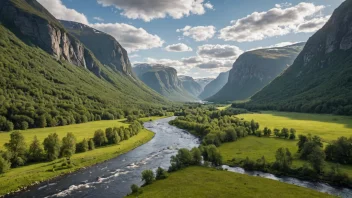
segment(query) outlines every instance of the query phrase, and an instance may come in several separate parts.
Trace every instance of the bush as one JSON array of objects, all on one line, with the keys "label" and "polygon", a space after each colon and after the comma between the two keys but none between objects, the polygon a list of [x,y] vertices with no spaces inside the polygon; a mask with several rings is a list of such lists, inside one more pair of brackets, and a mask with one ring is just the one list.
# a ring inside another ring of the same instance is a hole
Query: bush
[{"label": "bush", "polygon": [[100,130],[95,131],[94,138],[93,138],[95,146],[103,146],[107,141],[106,135],[105,134],[103,130],[99,129]]},{"label": "bush", "polygon": [[76,152],[80,153],[85,152],[89,150],[89,144],[87,140],[85,139],[83,140],[79,143],[76,145]]},{"label": "bush", "polygon": [[142,173],[142,181],[145,181],[145,185],[147,185],[152,184],[155,179],[155,178],[154,174],[152,170],[144,170]]},{"label": "bush", "polygon": [[2,174],[8,171],[11,167],[11,163],[0,156],[0,174]]},{"label": "bush", "polygon": [[141,192],[141,190],[138,185],[134,184],[131,185],[132,194],[140,194]]},{"label": "bush", "polygon": [[90,139],[88,143],[89,149],[90,150],[94,150],[95,148],[95,144],[93,140],[94,139]]},{"label": "bush", "polygon": [[156,174],[156,180],[166,179],[168,177],[167,173],[163,168],[159,167],[158,167]]}]

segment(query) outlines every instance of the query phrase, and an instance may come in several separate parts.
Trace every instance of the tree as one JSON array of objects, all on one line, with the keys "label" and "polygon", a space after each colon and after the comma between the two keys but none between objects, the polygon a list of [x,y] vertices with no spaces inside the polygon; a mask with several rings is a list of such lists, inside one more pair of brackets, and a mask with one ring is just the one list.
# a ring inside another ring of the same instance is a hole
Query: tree
[{"label": "tree", "polygon": [[275,128],[274,130],[274,134],[276,137],[280,137],[281,133],[280,135],[280,130]]},{"label": "tree", "polygon": [[298,148],[298,152],[300,153],[303,148],[304,144],[309,141],[309,138],[308,137],[303,135],[299,135],[298,138],[299,140],[297,144]]},{"label": "tree", "polygon": [[79,143],[77,143],[76,148],[76,152],[80,153],[83,152],[87,152],[89,149],[89,144],[87,140],[85,139],[84,139]]},{"label": "tree", "polygon": [[211,162],[214,166],[218,166],[222,164],[222,157],[220,153],[215,145],[208,145],[210,146],[203,147],[203,157],[205,161],[207,161]]},{"label": "tree", "polygon": [[44,151],[40,142],[37,138],[37,136],[34,136],[34,138],[29,148],[28,157],[29,155],[29,160],[32,162],[38,162],[43,160]]},{"label": "tree", "polygon": [[27,150],[24,136],[18,131],[16,131],[10,134],[10,141],[4,145],[7,150],[11,153],[11,160],[10,160],[13,167],[20,166],[24,165],[26,161],[26,152]]},{"label": "tree", "polygon": [[152,184],[155,179],[155,178],[154,174],[152,170],[144,170],[142,173],[142,181],[145,181],[145,185],[147,185]]},{"label": "tree", "polygon": [[20,127],[21,130],[27,130],[28,128],[29,127],[28,122],[24,121],[22,121]]},{"label": "tree", "polygon": [[132,184],[131,187],[132,194],[136,194],[140,192],[140,189],[138,185],[134,184]]},{"label": "tree", "polygon": [[323,169],[325,162],[325,157],[326,157],[324,152],[319,146],[315,146],[312,150],[310,154],[309,154],[307,158],[313,168],[316,172],[321,173]]},{"label": "tree", "polygon": [[234,128],[229,128],[225,130],[226,135],[226,139],[228,142],[232,142],[237,140],[237,134]]},{"label": "tree", "polygon": [[70,159],[73,154],[75,154],[76,150],[76,139],[73,133],[67,133],[66,138],[65,136],[62,140],[61,155],[61,156],[66,157],[68,159]]},{"label": "tree", "polygon": [[286,139],[289,137],[289,130],[287,128],[283,128],[281,131],[281,135],[280,136]]},{"label": "tree", "polygon": [[8,171],[11,167],[11,163],[3,158],[4,157],[0,156],[0,174],[2,174]]},{"label": "tree", "polygon": [[117,144],[120,140],[120,138],[118,134],[117,133],[117,129],[107,128],[105,131],[106,137],[108,141],[109,144]]},{"label": "tree", "polygon": [[290,151],[286,148],[279,148],[276,152],[275,158],[276,158],[275,166],[281,170],[288,170],[292,164],[292,156]]},{"label": "tree", "polygon": [[54,134],[50,134],[47,138],[46,137],[43,143],[44,147],[44,149],[46,152],[47,159],[50,161],[52,161],[58,158],[60,153],[61,143],[59,137],[56,133],[52,133]]},{"label": "tree", "polygon": [[290,132],[289,139],[292,140],[296,139],[296,135],[294,134],[296,134],[296,130],[292,128],[291,127]]},{"label": "tree", "polygon": [[43,128],[47,126],[46,117],[43,115],[39,116],[36,120],[36,126],[39,128]]},{"label": "tree", "polygon": [[93,137],[94,143],[97,146],[103,146],[107,141],[107,139],[103,130],[99,129],[100,130],[95,131],[94,138]]},{"label": "tree", "polygon": [[199,165],[201,164],[202,158],[201,152],[198,148],[194,147],[193,149],[192,147],[191,154],[193,159],[192,162],[193,165]]},{"label": "tree", "polygon": [[156,180],[166,179],[168,177],[167,173],[163,168],[159,167],[158,168],[156,172]]},{"label": "tree", "polygon": [[95,144],[93,140],[94,139],[90,139],[88,143],[89,149],[90,150],[94,150],[95,148]]}]

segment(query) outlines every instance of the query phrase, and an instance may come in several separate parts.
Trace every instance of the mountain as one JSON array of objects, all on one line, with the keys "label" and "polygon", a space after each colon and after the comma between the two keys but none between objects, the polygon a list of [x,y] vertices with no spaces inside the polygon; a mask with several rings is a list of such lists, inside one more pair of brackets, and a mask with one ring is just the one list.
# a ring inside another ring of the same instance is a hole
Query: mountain
[{"label": "mountain", "polygon": [[114,37],[83,24],[75,22],[61,20],[60,22],[64,25],[65,28],[88,48],[90,49],[99,61],[103,64],[108,66],[114,70],[114,71],[118,71],[130,76],[134,76],[132,71],[132,67],[126,50],[116,41]]},{"label": "mountain", "polygon": [[198,99],[191,95],[183,86],[182,81],[178,78],[176,69],[158,64],[154,65],[146,64],[136,64],[133,70],[140,80],[144,82],[148,86],[157,92],[169,99],[175,101],[180,101],[184,102],[195,101]]},{"label": "mountain", "polygon": [[352,115],[352,0],[346,0],[334,11],[331,17],[326,24],[309,39],[303,50],[294,62],[292,66],[261,91],[253,96],[251,102],[245,104],[248,108],[265,109],[274,109],[288,111],[323,113],[330,113],[346,115]]},{"label": "mountain", "polygon": [[194,80],[202,87],[202,90],[204,90],[205,86],[215,79],[216,78],[199,78]]},{"label": "mountain", "polygon": [[164,107],[168,106],[168,101],[139,81],[121,72],[116,72],[111,68],[100,63],[90,49],[73,36],[44,8],[34,0],[1,0],[0,5],[0,95],[0,131],[13,128],[17,129],[54,126],[85,122],[95,120],[117,118],[128,114],[135,110],[143,110],[146,115]]},{"label": "mountain", "polygon": [[212,96],[222,89],[224,85],[228,82],[229,72],[230,71],[226,72],[220,73],[218,77],[210,82],[210,83],[206,85],[203,91],[199,96],[199,98],[203,100]]},{"label": "mountain", "polygon": [[202,91],[203,90],[201,86],[191,77],[187,76],[181,76],[183,75],[177,77],[181,80],[181,81],[184,88],[191,94],[195,97],[199,97],[198,96]]},{"label": "mountain", "polygon": [[290,46],[260,49],[243,53],[236,61],[230,71],[228,81],[224,87],[217,93],[206,100],[216,102],[222,102],[238,100],[246,100],[267,85],[291,65],[297,56],[301,51],[303,49],[304,43],[290,45]]}]

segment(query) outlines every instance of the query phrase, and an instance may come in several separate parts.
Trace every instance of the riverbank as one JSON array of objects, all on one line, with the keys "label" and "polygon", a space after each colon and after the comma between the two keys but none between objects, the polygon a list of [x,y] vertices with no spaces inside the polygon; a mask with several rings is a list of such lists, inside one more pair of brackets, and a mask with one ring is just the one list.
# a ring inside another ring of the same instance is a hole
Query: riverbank
[{"label": "riverbank", "polygon": [[[59,159],[52,162],[34,164],[17,168],[12,169],[8,172],[0,176],[0,196],[4,196],[6,194],[12,193],[24,190],[30,186],[36,185],[45,181],[47,181],[63,175],[71,173],[85,168],[114,158],[120,155],[128,152],[150,141],[154,137],[154,133],[144,128],[138,135],[134,136],[128,140],[124,141],[117,145],[98,148],[94,150],[83,153],[75,154],[71,159],[74,166],[70,168],[59,170],[53,171],[53,167],[60,167],[63,162],[63,159]],[[153,117],[149,118],[143,119],[143,121],[155,120],[160,119],[165,117]],[[111,127],[110,125],[104,127]],[[93,134],[88,134],[91,136]]]},{"label": "riverbank", "polygon": [[[137,196],[140,198],[152,198],[167,197],[171,198],[186,197],[216,197],[220,198],[225,197],[283,197],[287,198],[306,197],[319,197],[324,198],[333,197],[333,196],[315,191],[310,189],[297,186],[280,182],[259,177],[255,177],[231,172],[217,170],[213,168],[197,167],[188,167],[188,168],[172,173],[171,173],[167,179],[155,181],[153,184],[146,186],[142,188],[143,193]],[[130,195],[128,198],[136,197],[136,195]]]}]

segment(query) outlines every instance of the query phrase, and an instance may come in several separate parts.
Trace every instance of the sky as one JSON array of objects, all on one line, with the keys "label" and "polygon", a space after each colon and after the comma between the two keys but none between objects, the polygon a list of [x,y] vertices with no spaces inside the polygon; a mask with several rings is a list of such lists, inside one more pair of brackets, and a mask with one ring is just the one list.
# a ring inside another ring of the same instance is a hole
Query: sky
[{"label": "sky", "polygon": [[325,24],[333,12],[344,0],[313,0],[307,1],[289,0],[37,0],[57,18],[60,19],[79,22],[114,36],[119,43],[129,52],[129,58],[133,64],[143,63],[162,64],[175,68],[179,75],[187,75],[195,78],[216,77],[219,73],[230,70],[233,64],[240,55],[248,50],[268,47],[288,45],[299,42],[304,42]]}]

